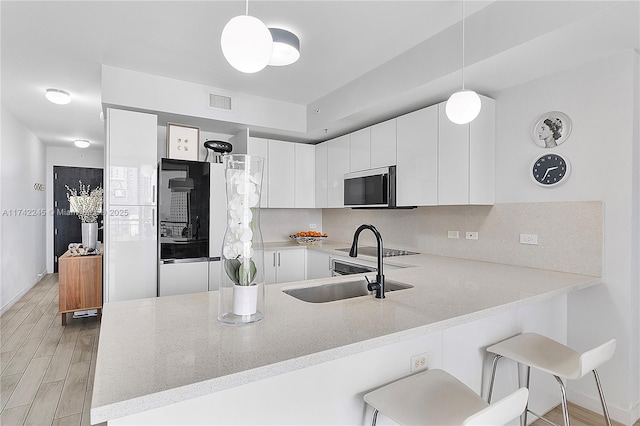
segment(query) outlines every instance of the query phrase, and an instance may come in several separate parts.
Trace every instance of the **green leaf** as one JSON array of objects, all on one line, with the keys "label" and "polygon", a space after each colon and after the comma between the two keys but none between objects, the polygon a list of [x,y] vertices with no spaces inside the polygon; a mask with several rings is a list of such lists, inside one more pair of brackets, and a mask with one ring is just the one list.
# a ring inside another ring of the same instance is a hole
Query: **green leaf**
[{"label": "green leaf", "polygon": [[235,284],[239,284],[238,273],[241,264],[239,259],[224,259],[224,265],[225,271],[228,276]]},{"label": "green leaf", "polygon": [[238,270],[238,284],[247,286],[251,284],[255,278],[257,269],[255,264],[252,259],[248,259],[248,261],[246,260],[241,264]]}]

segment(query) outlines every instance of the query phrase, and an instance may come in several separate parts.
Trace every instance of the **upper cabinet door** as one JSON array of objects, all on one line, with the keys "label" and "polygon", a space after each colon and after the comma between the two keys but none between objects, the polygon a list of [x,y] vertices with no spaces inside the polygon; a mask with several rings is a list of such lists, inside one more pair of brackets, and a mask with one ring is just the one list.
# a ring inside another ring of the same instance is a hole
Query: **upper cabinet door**
[{"label": "upper cabinet door", "polygon": [[469,203],[469,124],[459,125],[452,122],[447,118],[445,111],[445,103],[440,103],[439,108],[439,137],[438,146],[439,152],[438,175],[438,205],[460,205]]},{"label": "upper cabinet door", "polygon": [[402,116],[397,118],[397,206],[422,206],[437,205],[438,201],[438,106],[434,105]]},{"label": "upper cabinet door", "polygon": [[396,118],[377,124],[371,127],[371,139],[370,162],[370,167],[375,168],[396,165],[397,157],[397,119]]},{"label": "upper cabinet door", "polygon": [[269,140],[269,150],[268,157],[269,169],[268,173],[269,181],[269,187],[268,206],[271,208],[293,208],[295,204],[294,196],[295,192],[295,172],[294,167],[295,157],[294,144],[280,141]]},{"label": "upper cabinet door", "polygon": [[328,208],[337,208],[344,207],[344,174],[350,172],[350,150],[349,135],[345,135],[328,141]]},{"label": "upper cabinet door", "polygon": [[328,145],[327,141],[319,144],[315,145],[315,208],[325,208],[329,205],[327,203],[328,189],[328,163],[327,165]]},{"label": "upper cabinet door", "polygon": [[350,172],[371,169],[370,157],[371,147],[370,143],[371,139],[371,128],[367,127],[350,134]]},{"label": "upper cabinet door", "polygon": [[297,144],[292,144],[294,147],[295,158],[294,163],[295,173],[294,184],[295,188],[294,205],[297,208],[315,208],[315,145],[295,143]]},{"label": "upper cabinet door", "polygon": [[109,193],[104,195],[108,198],[108,204],[119,205],[156,205],[158,133],[156,115],[109,108],[107,112],[107,142]]},{"label": "upper cabinet door", "polygon": [[495,140],[496,136],[495,113],[495,100],[481,96],[482,108],[478,117],[470,123],[470,139],[469,204],[491,205],[495,203]]},{"label": "upper cabinet door", "polygon": [[249,137],[247,144],[247,154],[249,155],[258,156],[263,158],[263,172],[261,193],[260,208],[268,208],[269,188],[269,173],[268,150],[269,141],[266,139],[253,137]]}]

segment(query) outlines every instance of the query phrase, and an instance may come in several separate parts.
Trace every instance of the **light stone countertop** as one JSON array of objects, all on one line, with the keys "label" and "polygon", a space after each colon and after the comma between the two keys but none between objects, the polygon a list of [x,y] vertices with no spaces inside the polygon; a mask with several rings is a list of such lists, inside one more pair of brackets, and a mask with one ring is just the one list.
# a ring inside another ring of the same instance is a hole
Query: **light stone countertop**
[{"label": "light stone countertop", "polygon": [[[601,278],[597,277],[422,254],[385,259],[385,263],[411,267],[385,272],[387,278],[413,285],[413,289],[391,292],[382,300],[369,296],[316,304],[301,301],[282,292],[283,288],[313,286],[338,281],[362,279],[362,275],[318,279],[294,283],[266,285],[266,317],[258,323],[241,326],[224,325],[217,320],[218,292],[209,292],[109,303],[104,305],[91,411],[91,421],[95,424],[271,377],[412,338],[558,296],[601,283]],[[350,244],[325,241],[321,245],[308,248],[345,257],[347,253],[334,251]],[[300,247],[296,242],[266,244],[266,249],[282,249]],[[362,260],[375,261],[373,257],[359,256]]]}]

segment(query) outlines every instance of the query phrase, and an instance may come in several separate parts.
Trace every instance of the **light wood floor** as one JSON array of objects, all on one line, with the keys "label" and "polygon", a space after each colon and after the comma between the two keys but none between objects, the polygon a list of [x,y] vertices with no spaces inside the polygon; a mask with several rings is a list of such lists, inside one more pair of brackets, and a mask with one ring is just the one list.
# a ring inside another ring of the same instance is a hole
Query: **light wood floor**
[{"label": "light wood floor", "polygon": [[48,274],[0,317],[0,425],[89,425],[91,400],[99,334],[99,324],[96,317],[75,319],[69,313],[66,327],[61,326],[61,317],[58,313],[58,274]]},{"label": "light wood floor", "polygon": [[[66,326],[62,327],[58,307],[58,274],[48,274],[0,318],[0,426],[24,425],[90,425],[89,416],[100,328],[96,318],[73,319],[69,313]],[[570,403],[571,426],[596,426],[605,424],[601,415]],[[562,411],[559,405],[546,416],[553,421],[562,425]],[[532,425],[547,426],[545,422],[538,420]],[[640,426],[639,420],[634,426]],[[622,425],[614,422],[615,426]]]}]

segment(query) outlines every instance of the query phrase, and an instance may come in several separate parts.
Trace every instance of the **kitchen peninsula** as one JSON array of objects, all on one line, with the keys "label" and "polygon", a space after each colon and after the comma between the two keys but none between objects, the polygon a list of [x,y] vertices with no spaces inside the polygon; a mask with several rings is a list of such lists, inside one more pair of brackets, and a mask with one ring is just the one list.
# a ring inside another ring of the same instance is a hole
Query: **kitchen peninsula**
[{"label": "kitchen peninsula", "polygon": [[[307,303],[283,293],[284,288],[322,285],[330,282],[362,279],[361,275],[329,278],[267,286],[267,310],[265,319],[257,323],[240,327],[224,325],[217,320],[218,292],[209,292],[111,303],[104,306],[91,412],[91,423],[107,421],[111,424],[293,423],[302,424],[320,423],[349,424],[368,422],[362,393],[410,373],[410,357],[427,352],[429,367],[445,368],[480,392],[483,388],[484,346],[525,330],[540,331],[559,340],[566,340],[566,324],[557,321],[552,312],[566,310],[566,294],[601,283],[598,277],[420,254],[389,262],[406,268],[386,272],[387,277],[415,287],[390,293],[382,300],[367,296],[326,303]],[[322,247],[308,249],[330,252],[346,244],[324,242]],[[533,401],[550,408],[554,401]],[[513,383],[497,383],[507,390]]]}]

